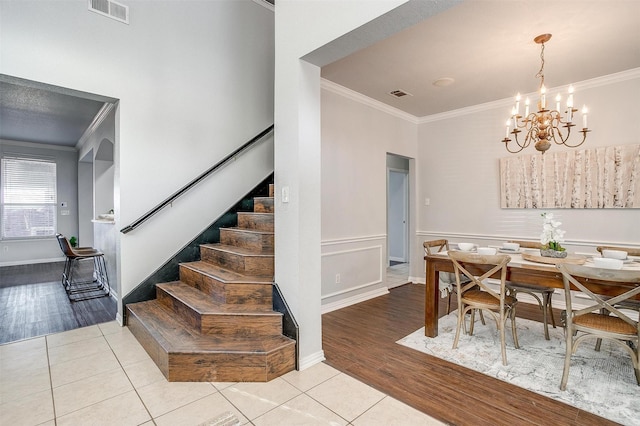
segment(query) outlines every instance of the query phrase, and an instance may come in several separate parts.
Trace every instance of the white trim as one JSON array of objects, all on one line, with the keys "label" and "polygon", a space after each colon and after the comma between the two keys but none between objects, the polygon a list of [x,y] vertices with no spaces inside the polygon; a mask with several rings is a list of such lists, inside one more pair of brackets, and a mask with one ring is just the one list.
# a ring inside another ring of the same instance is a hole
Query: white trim
[{"label": "white trim", "polygon": [[91,123],[80,138],[74,147],[78,150],[86,143],[89,138],[97,129],[115,106],[115,103],[105,103],[96,115]]},{"label": "white trim", "polygon": [[[358,102],[407,121],[414,124],[423,124],[476,113],[482,111],[491,110],[500,108],[509,107],[513,104],[513,97],[507,98],[461,108],[436,114],[420,117],[410,114],[376,100],[328,80],[321,78],[321,88],[343,96],[354,101]],[[632,69],[579,82],[572,84],[577,91],[593,88],[634,79],[640,77],[640,68]],[[548,93],[553,93],[567,89],[568,85],[555,87],[550,89]],[[523,94],[523,96],[534,96],[535,93]]]},{"label": "white trim", "polygon": [[419,277],[409,276],[408,279],[411,283],[415,284],[419,284],[426,285],[426,283],[425,276]]},{"label": "white trim", "polygon": [[324,246],[342,244],[355,243],[367,241],[386,240],[387,237],[384,233],[379,235],[375,235],[359,237],[328,240],[321,241],[321,246]]},{"label": "white trim", "polygon": [[335,251],[328,252],[324,253],[321,254],[321,257],[326,257],[343,254],[356,252],[369,250],[373,249],[377,249],[380,253],[383,245],[373,245],[371,246],[361,247],[350,249]]},{"label": "white trim", "polygon": [[382,287],[384,288],[375,289],[369,292],[364,293],[321,306],[321,314],[329,313],[336,310],[372,299],[389,293],[389,291],[386,287]]},{"label": "white trim", "polygon": [[388,105],[369,97],[328,80],[321,78],[320,88],[324,89],[365,105],[386,113],[414,124],[419,124],[418,118],[415,116]]},{"label": "white trim", "polygon": [[32,264],[48,263],[59,262],[64,262],[66,258],[62,257],[60,258],[39,259],[25,260],[17,261],[1,262],[0,267],[9,266],[27,265]]},{"label": "white trim", "polygon": [[[476,113],[482,111],[491,110],[499,108],[509,107],[513,105],[513,97],[508,98],[471,106],[418,118],[417,119],[418,124],[428,123]],[[632,69],[579,82],[572,84],[578,92],[582,89],[588,89],[625,81],[640,77],[640,67]],[[568,89],[569,85],[555,87],[548,90],[549,94]],[[536,93],[522,94],[523,97],[534,97]]]},{"label": "white trim", "polygon": [[311,367],[325,360],[324,352],[322,350],[300,359],[299,362],[299,370],[301,371]]},{"label": "white trim", "polygon": [[321,296],[321,300],[323,300],[340,295],[348,293],[364,288],[372,286],[378,284],[382,284],[382,280],[378,278],[378,280],[362,284],[335,292]]},{"label": "white trim", "polygon": [[60,151],[75,152],[77,151],[75,147],[64,146],[60,145],[45,144],[41,143],[31,142],[16,141],[12,140],[0,139],[0,144],[5,145],[19,146],[26,147],[43,149],[48,150],[55,150]]}]

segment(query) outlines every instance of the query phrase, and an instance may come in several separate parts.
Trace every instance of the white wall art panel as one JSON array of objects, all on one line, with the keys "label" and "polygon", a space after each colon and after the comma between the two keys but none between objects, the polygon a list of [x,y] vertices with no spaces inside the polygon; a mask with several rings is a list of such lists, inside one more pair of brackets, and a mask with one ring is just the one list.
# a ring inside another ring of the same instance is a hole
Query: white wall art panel
[{"label": "white wall art panel", "polygon": [[539,153],[515,157],[500,158],[501,208],[573,208],[577,209],[590,208],[640,208],[640,145],[624,145],[600,147],[591,149],[555,152],[543,155]]}]

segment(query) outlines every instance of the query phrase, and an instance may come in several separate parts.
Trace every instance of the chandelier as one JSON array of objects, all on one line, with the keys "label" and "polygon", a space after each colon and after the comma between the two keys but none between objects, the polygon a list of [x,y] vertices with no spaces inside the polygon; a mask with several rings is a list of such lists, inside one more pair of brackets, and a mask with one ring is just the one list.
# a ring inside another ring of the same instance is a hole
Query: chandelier
[{"label": "chandelier", "polygon": [[[537,112],[530,113],[530,100],[526,97],[524,115],[520,115],[520,92],[515,99],[515,105],[512,110],[510,119],[506,121],[506,132],[503,141],[506,149],[511,153],[518,153],[529,146],[533,142],[536,149],[543,154],[551,147],[551,141],[559,145],[564,145],[573,149],[583,144],[589,131],[587,127],[587,108],[583,106],[582,113],[582,139],[579,143],[572,145],[568,143],[571,133],[571,128],[577,126],[574,122],[575,114],[578,110],[574,108],[573,97],[573,86],[569,86],[565,110],[561,113],[561,95],[559,94],[555,97],[556,109],[552,110],[547,103],[547,95],[544,83],[544,43],[550,40],[552,34],[543,34],[534,38],[534,42],[541,45],[541,67],[535,77],[541,79],[539,91],[539,100],[537,106]],[[508,135],[512,134],[516,145],[510,144],[512,140]],[[519,139],[519,134],[524,132],[523,141]],[[513,124],[513,130],[509,130]]]}]

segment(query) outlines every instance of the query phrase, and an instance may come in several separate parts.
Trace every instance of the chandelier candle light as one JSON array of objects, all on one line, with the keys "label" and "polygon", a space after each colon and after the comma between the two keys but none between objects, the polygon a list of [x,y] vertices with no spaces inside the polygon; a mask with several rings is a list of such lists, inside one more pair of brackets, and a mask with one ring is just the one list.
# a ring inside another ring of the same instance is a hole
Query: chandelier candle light
[{"label": "chandelier candle light", "polygon": [[[506,149],[511,153],[518,153],[534,142],[535,149],[543,153],[551,147],[550,139],[557,144],[573,148],[580,146],[586,139],[587,133],[591,131],[587,128],[587,109],[585,105],[582,110],[582,139],[577,145],[571,145],[567,142],[570,136],[572,127],[577,126],[574,122],[575,114],[578,110],[574,107],[573,86],[569,86],[565,111],[561,112],[561,97],[559,93],[555,98],[555,110],[548,109],[546,88],[544,84],[544,43],[550,40],[552,34],[543,34],[534,38],[535,43],[541,44],[541,67],[535,78],[541,78],[539,93],[539,101],[537,107],[537,112],[530,113],[530,98],[525,99],[524,115],[520,115],[521,96],[519,92],[515,99],[515,105],[511,112],[511,118],[506,121],[506,132],[503,141]],[[510,134],[514,136],[516,146],[510,147]],[[519,140],[517,135],[525,131],[524,141]],[[513,130],[509,130],[513,124]]]}]

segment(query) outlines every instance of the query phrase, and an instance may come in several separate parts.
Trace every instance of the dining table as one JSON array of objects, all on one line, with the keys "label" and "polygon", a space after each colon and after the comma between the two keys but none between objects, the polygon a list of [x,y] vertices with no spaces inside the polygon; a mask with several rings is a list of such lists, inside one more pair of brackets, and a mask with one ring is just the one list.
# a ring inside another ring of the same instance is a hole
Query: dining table
[{"label": "dining table", "polygon": [[[507,266],[507,280],[527,284],[534,284],[554,288],[564,288],[562,275],[553,262],[546,259],[540,259],[539,250],[523,249],[507,254],[512,258]],[[425,337],[437,337],[438,333],[439,303],[440,294],[439,283],[439,272],[454,272],[453,264],[445,251],[424,256],[426,265],[425,320]],[[585,286],[595,293],[612,297],[623,293],[635,287],[631,284],[620,284],[613,285],[609,282],[605,282],[594,280],[584,280]],[[592,258],[601,256],[598,254],[588,255],[576,254],[570,254],[566,261],[573,261],[589,266],[595,267]],[[466,264],[465,268],[474,274],[481,275],[492,268],[488,265],[475,265]],[[631,258],[623,265],[623,269],[638,270],[640,273],[640,257]],[[496,254],[505,254],[506,251],[501,250]],[[640,301],[640,294],[633,297]],[[499,278],[499,270],[493,278]]]}]

